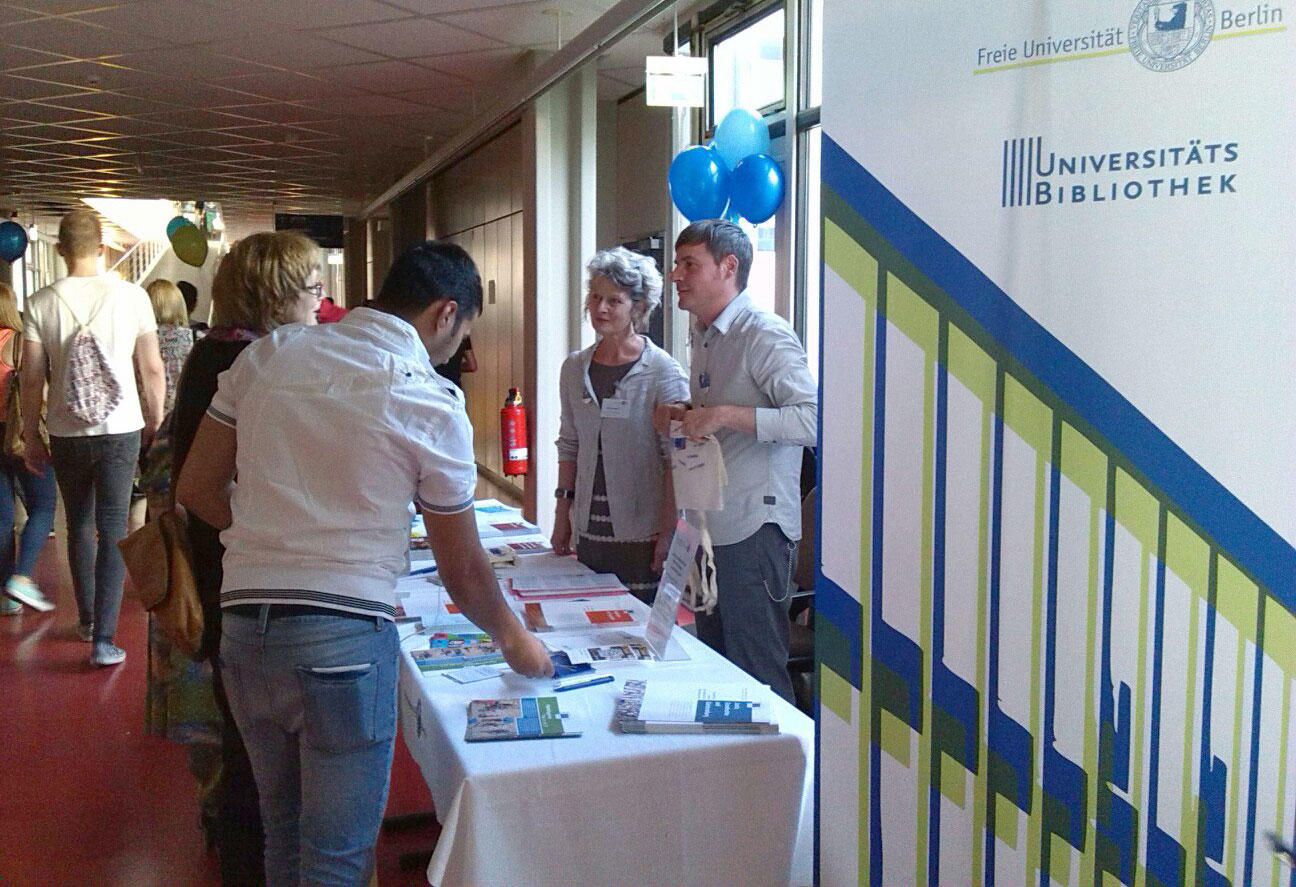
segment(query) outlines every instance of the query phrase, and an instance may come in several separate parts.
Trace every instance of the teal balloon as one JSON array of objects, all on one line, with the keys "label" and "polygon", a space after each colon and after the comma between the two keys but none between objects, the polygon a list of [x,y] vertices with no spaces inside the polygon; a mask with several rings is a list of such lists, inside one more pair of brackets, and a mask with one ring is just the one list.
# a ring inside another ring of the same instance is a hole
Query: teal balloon
[{"label": "teal balloon", "polygon": [[28,242],[27,234],[23,226],[13,221],[4,221],[0,226],[0,258],[7,262],[12,262],[24,255]]},{"label": "teal balloon", "polygon": [[183,216],[177,216],[167,223],[167,239],[171,240],[171,235],[175,233],[177,228],[194,224]]},{"label": "teal balloon", "polygon": [[756,154],[746,158],[734,169],[730,182],[730,209],[735,210],[753,224],[759,224],[772,217],[783,200],[785,189],[784,175],[777,162],[766,154]]},{"label": "teal balloon", "polygon": [[208,245],[205,235],[195,226],[187,221],[182,225],[178,226],[169,236],[169,240],[176,255],[180,260],[194,267],[201,267],[204,263],[208,253]]},{"label": "teal balloon", "polygon": [[672,161],[668,171],[668,184],[672,200],[681,213],[691,221],[718,217],[724,210],[729,199],[729,171],[719,157],[712,151],[699,144],[682,150]]},{"label": "teal balloon", "polygon": [[757,114],[743,108],[735,108],[727,113],[714,132],[714,148],[720,155],[730,170],[736,169],[739,163],[750,155],[766,153],[769,145],[768,127],[763,119]]}]

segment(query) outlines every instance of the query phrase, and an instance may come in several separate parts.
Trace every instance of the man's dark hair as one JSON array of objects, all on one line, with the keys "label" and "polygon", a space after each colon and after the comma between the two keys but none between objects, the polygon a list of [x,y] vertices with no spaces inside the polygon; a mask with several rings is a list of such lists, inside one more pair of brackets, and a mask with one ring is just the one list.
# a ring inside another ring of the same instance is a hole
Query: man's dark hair
[{"label": "man's dark hair", "polygon": [[372,306],[406,319],[413,318],[435,301],[446,300],[455,302],[458,306],[456,323],[463,319],[473,319],[481,312],[483,299],[481,280],[473,260],[461,246],[443,241],[429,240],[409,247],[399,255],[391,267]]},{"label": "man's dark hair", "polygon": [[692,222],[677,237],[676,248],[686,245],[701,244],[705,246],[715,262],[720,264],[727,255],[733,255],[737,261],[736,281],[740,292],[746,288],[753,259],[753,251],[750,239],[737,224],[721,219],[705,219]]},{"label": "man's dark hair", "polygon": [[187,311],[191,314],[196,310],[198,297],[198,292],[196,287],[193,283],[186,281],[180,281],[176,284],[183,296]]}]

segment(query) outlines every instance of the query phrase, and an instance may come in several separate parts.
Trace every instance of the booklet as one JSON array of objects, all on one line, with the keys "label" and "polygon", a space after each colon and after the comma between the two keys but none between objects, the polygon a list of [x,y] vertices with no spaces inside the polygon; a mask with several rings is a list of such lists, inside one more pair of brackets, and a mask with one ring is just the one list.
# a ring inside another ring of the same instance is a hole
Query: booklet
[{"label": "booklet", "polygon": [[563,738],[580,736],[585,725],[578,700],[563,700],[561,705],[557,696],[529,697],[473,700],[469,703],[465,742],[529,739]]},{"label": "booklet", "polygon": [[682,733],[769,734],[778,732],[778,725],[772,712],[772,692],[768,686],[737,683],[700,683],[657,680],[628,680],[616,704],[614,723],[618,730],[629,733]]},{"label": "booklet", "polygon": [[614,574],[589,573],[560,575],[546,574],[524,574],[518,573],[509,578],[509,587],[515,596],[525,599],[537,599],[622,594],[629,591]]},{"label": "booklet", "polygon": [[641,624],[642,619],[636,616],[635,599],[629,595],[601,596],[591,600],[528,600],[521,604],[520,614],[528,630],[535,632],[565,632]]},{"label": "booklet", "polygon": [[505,660],[496,643],[485,633],[463,633],[433,632],[429,637],[429,646],[424,649],[410,651],[417,667],[424,672],[458,668],[470,665],[502,664]]},{"label": "booklet", "polygon": [[572,663],[610,664],[658,659],[666,661],[689,660],[689,654],[673,639],[669,642],[665,656],[657,657],[642,636],[626,631],[613,630],[596,632],[592,634],[562,638],[545,638],[544,642],[549,649],[566,653]]}]

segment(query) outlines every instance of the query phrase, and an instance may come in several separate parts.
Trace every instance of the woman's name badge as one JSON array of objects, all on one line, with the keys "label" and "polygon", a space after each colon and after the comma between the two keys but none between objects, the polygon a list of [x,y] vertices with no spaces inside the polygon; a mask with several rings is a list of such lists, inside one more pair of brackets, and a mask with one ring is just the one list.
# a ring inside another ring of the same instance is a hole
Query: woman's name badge
[{"label": "woman's name badge", "polygon": [[606,398],[602,401],[601,410],[601,418],[624,419],[629,417],[630,413],[629,403],[627,399],[621,398]]}]

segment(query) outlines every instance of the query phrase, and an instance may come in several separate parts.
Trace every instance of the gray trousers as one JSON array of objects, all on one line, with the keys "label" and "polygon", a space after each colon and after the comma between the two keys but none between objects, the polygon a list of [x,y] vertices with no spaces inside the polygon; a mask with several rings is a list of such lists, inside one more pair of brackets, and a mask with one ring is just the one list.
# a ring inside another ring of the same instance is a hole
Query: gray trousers
[{"label": "gray trousers", "polygon": [[94,622],[94,641],[111,641],[115,633],[122,599],[125,566],[115,543],[126,535],[132,485],[140,447],[140,431],[130,433],[79,437],[50,437],[50,450],[55,476],[64,502],[68,531],[68,555],[80,623],[84,626]]},{"label": "gray trousers", "polygon": [[735,544],[714,547],[718,598],[717,607],[712,614],[696,613],[697,637],[761,682],[770,685],[774,692],[795,705],[795,699],[787,667],[789,640],[790,577],[797,544],[788,539],[777,524],[767,523],[749,537]]}]

